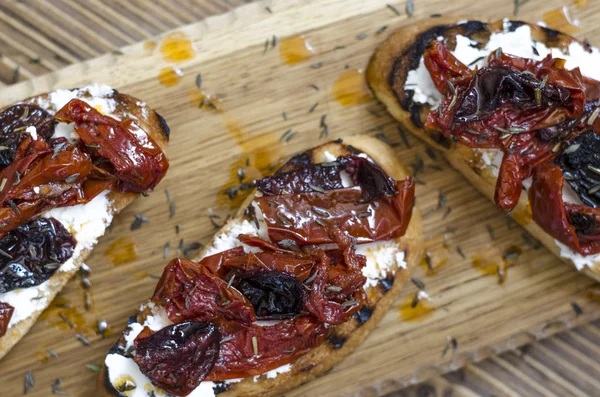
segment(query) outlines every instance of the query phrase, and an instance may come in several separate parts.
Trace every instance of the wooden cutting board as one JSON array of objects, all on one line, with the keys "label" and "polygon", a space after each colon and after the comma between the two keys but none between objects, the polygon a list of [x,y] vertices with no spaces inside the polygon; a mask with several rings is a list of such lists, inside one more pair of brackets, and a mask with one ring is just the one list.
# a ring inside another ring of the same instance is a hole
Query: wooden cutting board
[{"label": "wooden cutting board", "polygon": [[[158,189],[147,198],[141,198],[114,220],[112,231],[104,237],[89,260],[94,305],[91,311],[84,310],[84,291],[75,279],[25,338],[0,363],[0,383],[5,396],[21,395],[25,373],[32,369],[37,385],[28,395],[49,396],[52,383],[61,377],[60,389],[74,396],[95,396],[95,374],[87,365],[99,365],[139,303],[151,294],[163,266],[176,254],[181,238],[184,246],[206,240],[243,199],[244,190],[231,200],[224,192],[240,185],[239,174],[247,181],[268,172],[279,160],[330,139],[357,134],[374,134],[392,143],[403,162],[418,171],[417,205],[423,214],[431,272],[425,263],[414,275],[424,282],[431,301],[422,300],[415,310],[410,307],[417,287],[409,284],[378,328],[354,354],[322,378],[288,394],[292,396],[379,395],[570,327],[600,317],[600,306],[585,297],[594,284],[540,248],[444,162],[439,153],[431,152],[410,135],[404,139],[394,123],[364,89],[361,73],[375,47],[393,29],[428,18],[435,13],[499,18],[512,15],[513,2],[479,1],[416,1],[413,17],[408,18],[405,4],[393,3],[395,10],[379,0],[350,1],[318,0],[310,1],[277,1],[256,3],[178,30],[178,33],[124,48],[120,51],[2,90],[1,106],[47,90],[103,82],[142,98],[164,116],[173,130],[168,154],[172,168]],[[531,22],[563,5],[559,0],[530,0],[518,16]],[[580,37],[590,37],[593,45],[600,28],[592,22],[600,16],[600,3],[591,3],[582,14]],[[190,41],[195,49],[192,59],[176,62],[165,60],[164,43],[175,41],[181,51]],[[503,263],[502,255],[510,257],[504,283],[499,284],[495,266]],[[111,330],[104,340],[95,331],[96,320],[107,320]],[[204,96],[196,86],[199,74],[204,94],[219,110],[197,106]],[[139,230],[129,231],[136,213],[150,218]],[[162,78],[173,79],[173,71],[181,75],[171,87],[160,84],[159,76],[164,68]],[[85,347],[74,336],[80,331],[93,343]],[[77,330],[68,329],[60,313],[76,325]],[[330,137],[321,137],[323,115]],[[290,50],[301,62],[290,64]],[[584,311],[576,316],[573,301]],[[49,357],[48,348],[58,354],[58,358]],[[312,50],[298,51],[309,43]]]}]

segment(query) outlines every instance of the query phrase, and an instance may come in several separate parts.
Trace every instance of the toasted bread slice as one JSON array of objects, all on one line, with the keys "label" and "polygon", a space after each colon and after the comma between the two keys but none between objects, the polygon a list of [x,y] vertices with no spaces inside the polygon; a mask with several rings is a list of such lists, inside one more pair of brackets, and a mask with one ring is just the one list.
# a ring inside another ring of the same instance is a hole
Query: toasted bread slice
[{"label": "toasted bread slice", "polygon": [[[461,21],[457,18],[439,18],[408,26],[393,33],[377,48],[370,61],[366,74],[368,83],[378,99],[385,105],[388,111],[400,124],[402,129],[407,130],[430,145],[442,151],[450,164],[460,172],[485,195],[493,200],[497,177],[484,150],[473,149],[457,144],[444,136],[438,131],[425,127],[427,116],[432,107],[429,103],[420,104],[413,101],[413,92],[404,88],[409,72],[417,68],[424,52],[431,42],[442,36],[450,43],[455,43],[458,35],[471,37],[480,43],[486,43],[489,38],[490,31],[497,32],[528,26],[531,32],[531,39],[550,48],[566,49],[572,43],[579,43],[576,39],[557,31],[540,26],[517,21],[498,21],[494,22],[472,21]],[[531,213],[527,208],[527,194],[524,190],[517,205],[510,215],[538,240],[563,261],[576,266],[587,274],[600,280],[600,263],[582,266],[561,255],[561,249],[555,242],[554,238],[548,234],[532,220]],[[503,51],[510,54],[512,49],[507,47]],[[587,47],[587,43],[580,46]]]},{"label": "toasted bread slice", "polygon": [[[158,145],[164,149],[168,143],[170,131],[168,126],[162,117],[143,102],[131,96],[120,93],[105,86],[96,85],[75,90],[61,90],[54,92],[55,97],[51,98],[53,92],[29,98],[22,102],[27,103],[33,103],[49,111],[53,114],[57,111],[57,104],[68,100],[69,96],[76,96],[87,101],[101,112],[121,119],[130,118],[135,118],[139,127],[155,140]],[[26,311],[28,315],[21,320],[10,325],[5,335],[0,338],[0,359],[25,335],[45,308],[49,306],[52,301],[85,261],[91,252],[92,247],[87,247],[73,257],[73,265],[67,269],[59,268],[43,285],[43,289],[39,286],[27,288],[36,292],[34,308]],[[105,220],[109,224],[113,216],[124,208],[136,198],[139,194],[131,193],[108,192],[107,196],[108,202],[108,215]],[[102,109],[100,103],[110,103],[112,109]],[[17,303],[22,299],[30,299],[30,294],[25,293],[23,297],[17,298]],[[3,301],[3,295],[9,294],[13,291],[0,295],[0,301]],[[13,304],[16,313],[19,309]]]},{"label": "toasted bread slice", "polygon": [[[325,342],[299,358],[288,366],[285,372],[264,374],[260,376],[247,378],[237,382],[203,382],[191,395],[212,396],[218,393],[219,397],[236,396],[273,396],[278,395],[325,373],[353,351],[375,327],[391,306],[398,292],[410,277],[412,271],[420,262],[423,252],[423,243],[421,217],[415,207],[408,228],[404,236],[398,239],[398,250],[404,251],[405,267],[395,267],[395,274],[380,280],[366,291],[371,301],[370,307],[364,307],[355,318],[339,326],[331,326]],[[396,180],[401,180],[409,175],[406,170],[398,161],[392,150],[380,141],[370,137],[352,137],[339,142],[328,143],[306,152],[307,157],[315,163],[331,161],[331,156],[349,155],[354,148],[368,155]],[[99,386],[106,396],[138,396],[129,392],[119,394],[117,382],[129,378],[139,382],[140,376],[148,380],[141,373],[131,358],[133,370],[137,370],[137,374],[130,373],[124,377],[120,374],[111,374],[111,369],[105,365],[99,378]],[[242,205],[236,217],[221,229],[216,236],[222,235],[232,223],[244,218],[244,211],[254,199],[254,192]],[[128,328],[108,355],[124,350]],[[143,323],[150,312],[147,308],[130,319],[130,324],[134,322]],[[215,237],[204,249],[200,257],[204,256],[215,243]]]}]

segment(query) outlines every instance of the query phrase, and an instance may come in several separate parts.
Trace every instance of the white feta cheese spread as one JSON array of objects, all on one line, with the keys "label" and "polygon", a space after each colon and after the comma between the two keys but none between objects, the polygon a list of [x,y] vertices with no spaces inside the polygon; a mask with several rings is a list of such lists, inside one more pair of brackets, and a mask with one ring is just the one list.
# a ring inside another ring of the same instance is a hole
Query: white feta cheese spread
[{"label": "white feta cheese spread", "polygon": [[556,244],[560,249],[560,256],[568,259],[574,264],[579,271],[583,270],[586,266],[592,269],[597,269],[600,264],[600,254],[596,254],[584,256],[574,251],[564,244],[555,239]]},{"label": "white feta cheese spread", "polygon": [[37,130],[35,126],[28,126],[25,131],[26,131],[26,133],[30,134],[33,140],[37,140],[38,135],[37,134]]},{"label": "white feta cheese spread", "polygon": [[[569,45],[567,53],[557,48],[549,48],[542,43],[533,41],[531,37],[531,28],[527,25],[523,25],[510,32],[508,27],[505,23],[504,32],[491,34],[489,42],[481,49],[477,48],[474,42],[466,36],[456,35],[456,48],[451,52],[458,60],[472,68],[476,66],[480,68],[486,65],[488,54],[500,47],[505,53],[521,57],[540,60],[550,54],[554,57],[566,59],[566,69],[580,68],[582,75],[596,79],[600,79],[600,70],[597,66],[600,62],[600,53],[597,48],[592,47],[592,53],[588,52],[580,43],[574,42]],[[417,103],[435,105],[441,100],[441,95],[437,90],[427,70],[422,57],[417,69],[409,71],[404,88],[414,91],[413,101]]]},{"label": "white feta cheese spread", "polygon": [[114,91],[110,86],[103,84],[95,84],[76,89],[71,90],[63,89],[56,90],[48,94],[48,99],[39,99],[38,104],[53,114],[62,108],[71,100],[76,98],[85,102],[103,114],[113,116],[116,109],[116,101],[110,97],[112,96]]}]

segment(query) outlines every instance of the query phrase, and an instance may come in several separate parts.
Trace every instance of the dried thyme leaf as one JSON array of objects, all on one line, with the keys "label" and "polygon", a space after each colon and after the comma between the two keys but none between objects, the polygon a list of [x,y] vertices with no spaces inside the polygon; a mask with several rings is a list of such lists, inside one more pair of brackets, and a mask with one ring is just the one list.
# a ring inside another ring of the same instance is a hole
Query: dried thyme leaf
[{"label": "dried thyme leaf", "polygon": [[387,5],[386,3],[386,7],[393,11],[397,16],[400,16],[401,14],[401,12],[394,6],[388,3]]},{"label": "dried thyme leaf", "polygon": [[88,364],[87,363],[86,368],[94,372],[99,373],[101,372],[101,367],[95,364]]},{"label": "dried thyme leaf", "polygon": [[414,14],[414,1],[412,0],[408,0],[406,4],[406,12],[409,17],[412,17]]},{"label": "dried thyme leaf", "polygon": [[57,378],[53,384],[52,386],[52,390],[53,394],[60,395],[66,395],[69,393],[59,390],[59,389],[61,382],[62,382],[60,378]]},{"label": "dried thyme leaf", "polygon": [[135,218],[130,227],[131,232],[132,231],[140,229],[143,224],[149,222],[149,218],[140,214],[135,214]]},{"label": "dried thyme leaf", "polygon": [[77,333],[75,336],[77,340],[79,340],[82,344],[86,346],[90,346],[92,344],[90,340],[82,334],[81,333]]},{"label": "dried thyme leaf", "polygon": [[487,224],[486,227],[491,239],[491,240],[495,240],[495,232],[491,225],[489,224]]},{"label": "dried thyme leaf", "polygon": [[573,309],[573,310],[577,316],[583,314],[583,310],[574,300],[572,303],[571,301],[571,305]]},{"label": "dried thyme leaf", "polygon": [[415,277],[411,277],[411,280],[415,286],[420,289],[425,289],[425,284],[419,279]]},{"label": "dried thyme leaf", "polygon": [[170,250],[170,241],[169,241],[164,245],[163,252],[163,256],[166,260],[169,256]]},{"label": "dried thyme leaf", "polygon": [[457,253],[464,259],[466,259],[466,257],[462,250],[460,246],[457,246],[456,249]]},{"label": "dried thyme leaf", "polygon": [[33,374],[31,370],[30,370],[25,374],[24,381],[24,394],[26,394],[30,391],[32,390],[35,385],[35,380],[33,376]]}]

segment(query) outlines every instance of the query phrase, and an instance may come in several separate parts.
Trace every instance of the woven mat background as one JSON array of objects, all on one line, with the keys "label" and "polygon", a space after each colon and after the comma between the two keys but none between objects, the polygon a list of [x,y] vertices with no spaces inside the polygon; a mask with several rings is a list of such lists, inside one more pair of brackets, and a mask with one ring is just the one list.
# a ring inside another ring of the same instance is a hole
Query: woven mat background
[{"label": "woven mat background", "polygon": [[[39,0],[7,1],[0,1],[0,86],[8,85],[53,71],[73,63],[92,58],[186,24],[195,22],[212,15],[222,13],[250,1],[236,0],[130,0],[126,1],[106,0],[61,0],[45,1]],[[427,382],[386,396],[390,397],[411,396],[427,397],[440,396],[502,396],[507,395],[530,396],[600,396],[600,321],[558,335],[538,343],[534,343],[514,352],[506,353],[447,375],[434,378]]]}]

